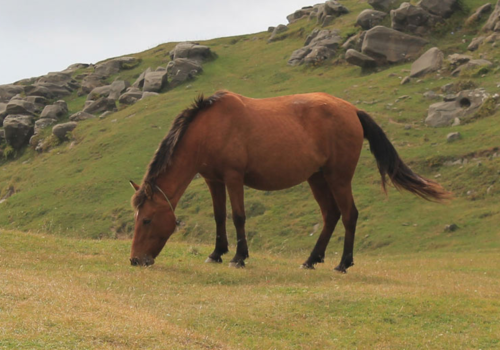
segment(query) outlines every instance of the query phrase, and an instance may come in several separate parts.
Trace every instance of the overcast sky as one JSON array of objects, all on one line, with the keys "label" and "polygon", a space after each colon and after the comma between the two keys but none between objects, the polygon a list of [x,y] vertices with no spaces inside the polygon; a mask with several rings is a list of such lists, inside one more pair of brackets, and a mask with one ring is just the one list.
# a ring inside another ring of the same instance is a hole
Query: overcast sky
[{"label": "overcast sky", "polygon": [[43,75],[51,71],[59,71],[74,63],[94,63],[107,58],[138,52],[154,47],[162,43],[174,41],[199,40],[265,31],[270,25],[287,24],[286,16],[299,8],[315,3],[304,0],[253,0],[249,1],[231,0],[186,0],[182,1],[156,0],[0,0],[0,84],[12,83],[21,79]]}]

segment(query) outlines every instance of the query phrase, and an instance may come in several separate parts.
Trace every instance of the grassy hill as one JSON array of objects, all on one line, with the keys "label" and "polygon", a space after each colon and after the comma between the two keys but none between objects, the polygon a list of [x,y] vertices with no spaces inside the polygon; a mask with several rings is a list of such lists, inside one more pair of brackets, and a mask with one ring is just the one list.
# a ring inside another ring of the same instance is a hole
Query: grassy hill
[{"label": "grassy hill", "polygon": [[[488,72],[470,72],[458,78],[451,77],[448,72],[428,75],[407,85],[400,85],[400,78],[406,76],[411,63],[391,66],[369,74],[342,61],[342,49],[336,58],[318,67],[290,67],[286,63],[291,53],[302,46],[306,36],[315,28],[315,23],[302,20],[292,25],[277,41],[268,44],[269,33],[265,32],[202,42],[218,54],[218,58],[204,64],[204,72],[197,79],[118,111],[106,119],[81,122],[69,142],[59,143],[40,155],[28,148],[14,159],[3,161],[0,170],[0,192],[5,193],[11,185],[17,193],[0,205],[0,226],[5,229],[47,233],[82,238],[129,238],[133,230],[133,214],[128,201],[132,193],[127,180],[140,181],[156,147],[168,130],[173,118],[200,93],[209,95],[222,88],[256,98],[317,91],[326,92],[350,101],[371,114],[385,130],[403,158],[420,174],[437,180],[454,193],[455,199],[447,205],[433,204],[391,189],[387,198],[382,192],[376,165],[366,145],[360,160],[354,183],[355,198],[360,212],[356,250],[373,253],[417,252],[425,250],[456,251],[500,247],[500,234],[496,225],[500,217],[500,191],[498,185],[500,157],[493,157],[500,144],[500,112],[460,126],[435,129],[426,127],[423,123],[430,102],[421,95],[427,90],[436,90],[450,82],[468,81],[494,94],[500,79],[498,60]],[[315,228],[322,222],[318,208],[306,184],[280,192],[260,192],[249,189],[245,192],[248,211],[247,228],[250,250],[263,249],[271,252],[300,251],[304,258],[312,248],[320,231]],[[177,208],[177,216],[184,224],[174,236],[174,240],[192,243],[211,243],[214,239],[215,228],[209,192],[201,178],[195,178]],[[474,37],[484,21],[471,28],[461,28],[469,11],[485,2],[477,0],[463,1],[465,10],[456,14],[430,38],[429,48],[438,45],[446,54],[466,52],[467,43]],[[148,67],[166,66],[175,43],[167,43],[150,50],[132,55],[143,60],[140,65],[111,77],[110,81],[118,77],[131,82]],[[358,31],[354,24],[357,14],[369,6],[365,1],[342,1],[352,12],[335,20],[329,28],[338,28],[345,38]],[[485,45],[471,55],[493,59],[500,53],[499,48]],[[86,98],[74,95],[66,99],[71,112],[80,111]],[[329,247],[329,257],[340,250],[343,233],[341,227]],[[459,130],[463,139],[447,144],[446,134]],[[468,158],[468,164],[449,167],[443,165],[445,161]],[[446,224],[457,223],[459,230],[452,232],[443,232]],[[228,223],[230,239],[233,243],[232,225]]]}]

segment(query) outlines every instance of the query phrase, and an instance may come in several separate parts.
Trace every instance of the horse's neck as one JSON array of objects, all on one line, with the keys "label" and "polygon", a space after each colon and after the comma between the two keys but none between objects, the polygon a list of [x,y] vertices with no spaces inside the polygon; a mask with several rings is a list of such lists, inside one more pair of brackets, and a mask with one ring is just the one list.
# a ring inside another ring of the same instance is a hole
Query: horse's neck
[{"label": "horse's neck", "polygon": [[174,207],[175,207],[188,186],[196,174],[198,173],[198,169],[195,155],[179,154],[179,156],[175,156],[172,163],[156,180],[156,185],[162,189]]}]

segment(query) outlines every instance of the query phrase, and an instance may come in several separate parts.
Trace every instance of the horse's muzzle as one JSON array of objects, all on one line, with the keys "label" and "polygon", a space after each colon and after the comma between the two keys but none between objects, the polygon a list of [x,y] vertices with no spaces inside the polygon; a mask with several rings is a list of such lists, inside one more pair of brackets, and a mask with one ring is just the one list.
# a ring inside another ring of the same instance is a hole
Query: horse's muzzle
[{"label": "horse's muzzle", "polygon": [[154,258],[150,257],[145,257],[141,259],[136,257],[132,257],[134,258],[130,258],[130,262],[132,266],[150,266],[154,264]]}]

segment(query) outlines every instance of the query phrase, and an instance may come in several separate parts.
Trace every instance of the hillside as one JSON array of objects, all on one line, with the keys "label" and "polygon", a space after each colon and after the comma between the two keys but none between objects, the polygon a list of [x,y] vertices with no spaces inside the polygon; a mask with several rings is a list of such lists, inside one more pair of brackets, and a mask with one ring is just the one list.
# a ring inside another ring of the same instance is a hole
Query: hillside
[{"label": "hillside", "polygon": [[[492,61],[492,67],[467,70],[454,77],[446,62],[441,70],[414,79],[401,86],[401,81],[411,70],[412,62],[389,64],[365,71],[344,61],[345,49],[339,48],[334,56],[320,64],[293,66],[287,64],[292,52],[304,46],[305,38],[318,26],[316,21],[304,18],[288,25],[288,29],[269,42],[270,33],[266,32],[199,42],[217,55],[203,63],[203,71],[193,79],[129,106],[118,104],[118,111],[102,119],[97,118],[79,122],[68,141],[61,142],[50,136],[51,128],[44,129],[39,136],[48,140],[41,153],[29,146],[15,153],[2,146],[5,158],[0,165],[0,189],[2,198],[12,187],[15,193],[0,204],[0,226],[4,229],[47,233],[82,238],[129,238],[133,232],[133,214],[129,202],[132,192],[127,180],[139,182],[157,146],[168,130],[173,119],[199,94],[209,95],[222,88],[255,98],[321,91],[342,98],[369,112],[385,130],[403,158],[415,171],[437,181],[454,193],[454,201],[444,205],[427,202],[390,188],[388,198],[381,192],[378,171],[366,144],[359,163],[354,184],[355,198],[360,212],[356,250],[375,253],[412,252],[436,250],[499,249],[500,191],[498,185],[500,162],[500,112],[494,106],[458,126],[430,127],[424,123],[429,106],[439,100],[430,100],[423,95],[430,90],[442,95],[441,87],[450,84],[483,88],[492,95],[499,91],[500,74],[498,58],[500,47],[485,42],[475,51],[466,51],[471,40],[479,35],[490,14],[465,27],[464,21],[486,1],[464,0],[461,8],[425,38],[429,41],[419,53],[436,46],[443,51],[445,57],[457,53]],[[309,251],[315,243],[322,217],[306,183],[291,189],[278,192],[262,192],[246,189],[247,227],[250,249],[264,249],[275,253],[298,250]],[[212,243],[215,227],[210,196],[202,178],[195,178],[178,206],[177,217],[183,223],[173,239],[178,241]],[[171,59],[169,53],[177,43],[167,43],[147,51],[126,56],[137,58],[137,65],[110,75],[107,83],[120,79],[132,84],[148,68],[165,67]],[[338,29],[343,41],[362,30],[354,25],[361,10],[371,8],[367,2],[346,0],[341,2],[350,12],[333,20],[325,29]],[[74,92],[64,98],[68,105],[68,114],[61,121],[81,110],[87,97]],[[329,257],[340,250],[343,230],[339,228],[330,246]],[[461,139],[448,143],[447,134],[460,131]],[[79,76],[93,68],[75,70],[72,77],[81,83]],[[232,226],[228,224],[230,243],[235,241]],[[459,228],[451,232],[443,230],[451,223]],[[391,26],[387,17],[381,24]]]}]

